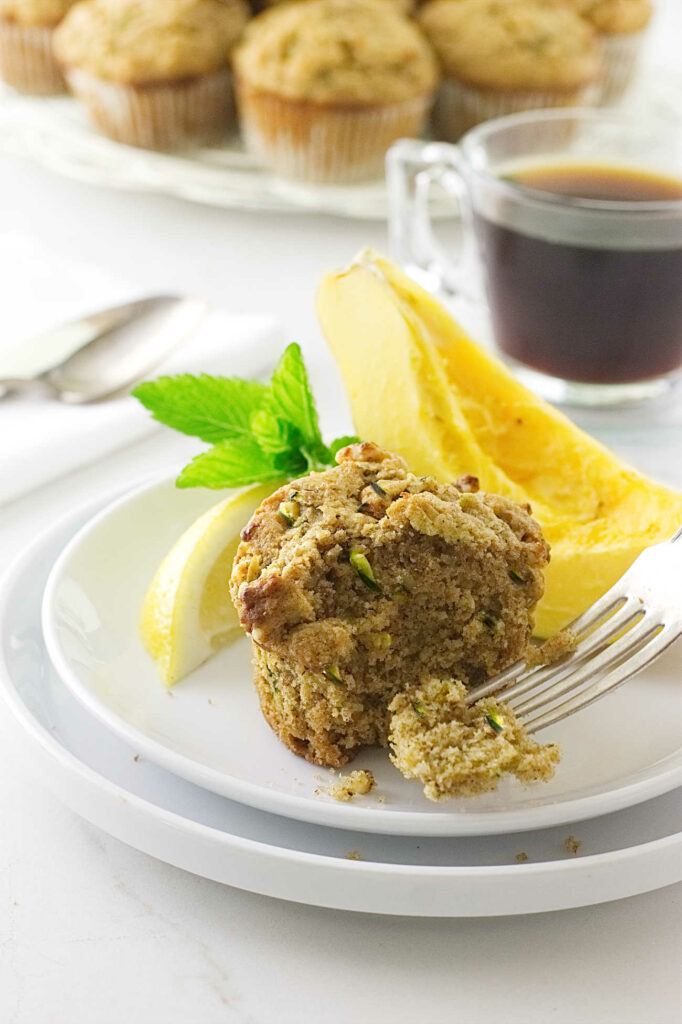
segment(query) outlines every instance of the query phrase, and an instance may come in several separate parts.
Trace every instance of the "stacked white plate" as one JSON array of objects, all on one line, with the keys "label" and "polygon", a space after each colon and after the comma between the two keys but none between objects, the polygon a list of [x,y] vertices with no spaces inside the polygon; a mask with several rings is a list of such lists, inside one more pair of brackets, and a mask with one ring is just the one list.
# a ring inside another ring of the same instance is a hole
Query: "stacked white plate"
[{"label": "stacked white plate", "polygon": [[355,766],[372,769],[378,782],[372,794],[341,804],[326,792],[335,775],[296,758],[279,743],[262,719],[250,679],[248,643],[244,640],[227,649],[168,694],[138,638],[137,621],[142,595],[156,567],[179,533],[215,500],[213,493],[175,490],[172,481],[162,479],[103,508],[91,503],[43,533],[5,576],[0,588],[0,692],[11,713],[2,715],[6,743],[69,806],[116,837],[163,860],[218,881],[278,897],[323,906],[392,914],[447,916],[501,915],[560,909],[611,900],[670,884],[682,878],[682,809],[675,788],[681,783],[682,643],[610,697],[552,729],[546,738],[560,742],[564,758],[551,784],[527,789],[510,782],[485,798],[430,805],[417,784],[404,781],[379,749],[358,757]]}]

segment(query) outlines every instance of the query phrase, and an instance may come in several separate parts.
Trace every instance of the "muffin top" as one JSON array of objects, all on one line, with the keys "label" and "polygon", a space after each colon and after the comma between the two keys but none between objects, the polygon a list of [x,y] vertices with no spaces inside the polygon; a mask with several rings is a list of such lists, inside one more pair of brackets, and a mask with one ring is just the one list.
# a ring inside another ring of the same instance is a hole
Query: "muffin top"
[{"label": "muffin top", "polygon": [[98,77],[128,84],[148,84],[180,79],[213,72],[227,66],[231,50],[246,23],[248,15],[245,0],[83,0],[70,10],[55,34],[55,54],[62,64],[84,70]]},{"label": "muffin top", "polygon": [[416,25],[398,12],[391,3],[374,0],[311,0],[305,3],[279,5],[261,14],[249,25],[244,39],[235,52],[235,66],[238,76],[253,88],[289,99],[332,104],[387,104],[429,94],[436,84],[437,66],[431,48]]},{"label": "muffin top", "polygon": [[[408,14],[414,10],[415,4],[414,0],[385,0],[387,2],[402,12]],[[302,2],[302,0],[261,0],[260,6],[264,8],[273,7],[285,2]],[[384,2],[384,0],[380,0],[380,2]]]},{"label": "muffin top", "polygon": [[0,18],[29,26],[41,26],[50,27],[58,24],[77,0],[0,0]]},{"label": "muffin top", "polygon": [[591,82],[599,73],[600,51],[595,32],[588,23],[568,8],[550,5],[543,0],[434,0],[421,11],[420,20],[438,55],[446,74],[479,88],[505,91],[543,89],[560,91],[578,88]]},{"label": "muffin top", "polygon": [[650,0],[563,0],[561,1],[574,9],[600,32],[606,34],[625,34],[639,31],[646,27],[651,17],[652,7]]}]

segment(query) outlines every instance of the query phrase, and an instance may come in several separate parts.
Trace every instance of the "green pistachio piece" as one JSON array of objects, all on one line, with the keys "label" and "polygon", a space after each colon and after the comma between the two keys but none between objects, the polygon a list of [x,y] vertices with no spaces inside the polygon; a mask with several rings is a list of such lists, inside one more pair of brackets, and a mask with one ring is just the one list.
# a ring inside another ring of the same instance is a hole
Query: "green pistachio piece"
[{"label": "green pistachio piece", "polygon": [[391,646],[392,640],[391,634],[386,632],[381,632],[372,635],[372,644],[375,649],[380,650],[386,650]]},{"label": "green pistachio piece", "polygon": [[522,584],[526,582],[523,576],[513,569],[510,569],[508,574],[512,581],[517,584]]},{"label": "green pistachio piece", "polygon": [[489,706],[486,710],[486,720],[496,734],[500,734],[504,728],[504,720],[495,706]]},{"label": "green pistachio piece", "polygon": [[343,686],[345,685],[338,666],[336,665],[329,665],[322,670],[325,677],[337,685]]},{"label": "green pistachio piece", "polygon": [[482,617],[483,623],[490,629],[494,629],[496,625],[496,619],[492,614],[488,613],[484,613]]},{"label": "green pistachio piece", "polygon": [[300,506],[298,502],[294,500],[291,500],[280,503],[278,510],[278,516],[286,526],[290,527],[294,525],[300,514]]},{"label": "green pistachio piece", "polygon": [[386,497],[387,493],[377,482],[373,481],[370,485],[377,495],[381,497]]},{"label": "green pistachio piece", "polygon": [[370,563],[366,555],[357,548],[352,548],[350,554],[350,564],[359,577],[368,588],[376,592],[380,592],[381,588],[376,580]]},{"label": "green pistachio piece", "polygon": [[417,700],[412,702],[412,707],[416,714],[420,719],[424,719],[426,715],[426,707],[422,700]]}]

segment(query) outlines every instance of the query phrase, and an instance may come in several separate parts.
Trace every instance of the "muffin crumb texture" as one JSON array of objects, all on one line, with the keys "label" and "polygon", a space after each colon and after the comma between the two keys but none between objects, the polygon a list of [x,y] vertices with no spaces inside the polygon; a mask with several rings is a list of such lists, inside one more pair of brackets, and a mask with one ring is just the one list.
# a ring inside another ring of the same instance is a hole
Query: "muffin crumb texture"
[{"label": "muffin crumb texture", "polygon": [[409,473],[404,461],[368,443],[350,445],[337,454],[338,467],[291,482],[266,499],[243,530],[231,577],[231,592],[243,626],[253,640],[254,678],[264,717],[290,750],[317,764],[340,768],[363,746],[388,743],[389,704],[396,695],[434,677],[457,679],[474,686],[524,655],[532,630],[533,610],[543,591],[543,571],[549,553],[539,527],[524,508],[501,496],[472,492]]},{"label": "muffin crumb texture", "polygon": [[469,707],[465,704],[466,687],[461,683],[433,679],[417,689],[396,695],[389,707],[391,715],[389,739],[392,761],[406,778],[419,780],[428,799],[435,801],[452,798],[476,796],[495,789],[503,775],[513,775],[525,784],[550,781],[559,758],[559,750],[555,744],[542,745],[531,739],[508,707],[486,700]]},{"label": "muffin crumb texture", "polygon": [[337,782],[327,789],[328,794],[338,801],[349,802],[356,796],[369,794],[374,787],[375,783],[373,774],[367,770],[353,770],[349,774],[340,776]]}]

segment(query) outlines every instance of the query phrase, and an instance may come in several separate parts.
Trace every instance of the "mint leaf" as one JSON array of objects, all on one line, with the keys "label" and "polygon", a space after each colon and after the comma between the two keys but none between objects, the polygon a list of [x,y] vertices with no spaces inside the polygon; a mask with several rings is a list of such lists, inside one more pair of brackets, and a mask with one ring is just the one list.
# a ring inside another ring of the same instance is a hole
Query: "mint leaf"
[{"label": "mint leaf", "polygon": [[322,440],[315,404],[299,344],[292,343],[287,348],[278,362],[271,380],[271,392],[266,404],[273,415],[292,424],[299,430],[302,441],[302,449],[312,469],[318,464],[324,465],[329,452]]},{"label": "mint leaf", "polygon": [[273,454],[288,452],[298,452],[301,446],[302,441],[300,433],[296,427],[289,422],[279,418],[266,406],[252,415],[251,420],[252,435],[264,451]]},{"label": "mint leaf", "polygon": [[198,486],[215,489],[244,486],[280,478],[283,474],[282,470],[271,456],[264,452],[253,438],[241,438],[222,441],[209,450],[195,457],[182,471],[176,481],[176,487],[185,488]]},{"label": "mint leaf", "polygon": [[269,394],[269,388],[260,382],[218,376],[182,374],[175,376],[163,376],[154,381],[139,384],[131,393],[152,413],[154,419],[183,433],[197,437],[208,443],[251,435],[250,419],[254,412],[263,405]]}]

